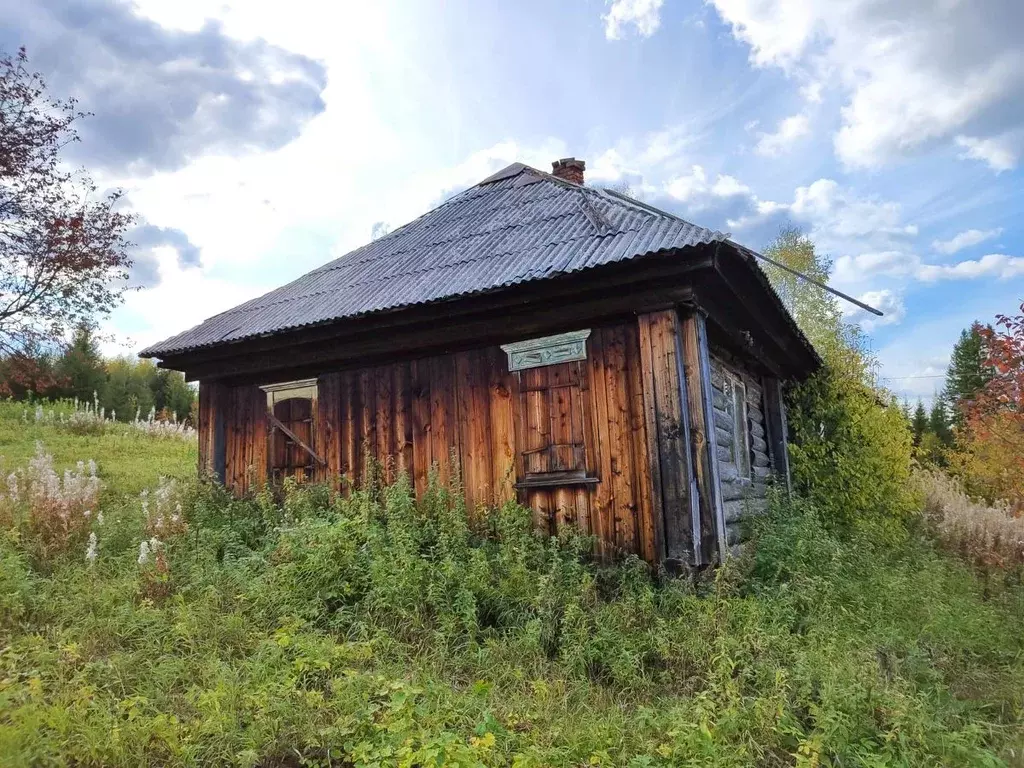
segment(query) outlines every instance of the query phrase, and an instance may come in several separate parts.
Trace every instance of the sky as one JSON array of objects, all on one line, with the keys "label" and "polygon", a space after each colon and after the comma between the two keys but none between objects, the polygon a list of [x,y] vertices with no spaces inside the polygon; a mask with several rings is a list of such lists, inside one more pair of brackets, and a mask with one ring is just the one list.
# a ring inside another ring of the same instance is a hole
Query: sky
[{"label": "sky", "polygon": [[57,97],[74,96],[92,116],[80,124],[81,141],[68,147],[68,161],[87,169],[102,189],[121,188],[134,215],[132,290],[107,323],[106,353],[128,354],[297,277],[369,240],[382,227],[397,227],[514,160],[545,170],[561,156],[586,159],[588,183],[611,185],[760,250],[786,225],[800,226],[834,262],[833,285],[885,311],[881,319],[847,308],[868,334],[886,386],[905,398],[929,398],[939,389],[953,342],[971,322],[1014,311],[1024,298],[1024,9],[1018,0],[627,0],[468,0],[347,2],[211,0],[0,0],[0,50],[22,45]]}]

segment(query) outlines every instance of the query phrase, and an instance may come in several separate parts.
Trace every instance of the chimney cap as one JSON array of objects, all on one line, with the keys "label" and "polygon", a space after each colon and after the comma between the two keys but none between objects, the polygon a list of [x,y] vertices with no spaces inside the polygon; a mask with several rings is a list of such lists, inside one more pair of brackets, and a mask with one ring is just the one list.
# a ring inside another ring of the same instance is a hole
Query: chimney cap
[{"label": "chimney cap", "polygon": [[585,161],[577,159],[574,157],[568,157],[557,160],[552,163],[552,173],[555,177],[574,184],[583,185],[584,181]]},{"label": "chimney cap", "polygon": [[562,168],[577,168],[580,170],[585,170],[585,161],[577,159],[574,157],[566,157],[552,162],[553,171],[556,171]]}]

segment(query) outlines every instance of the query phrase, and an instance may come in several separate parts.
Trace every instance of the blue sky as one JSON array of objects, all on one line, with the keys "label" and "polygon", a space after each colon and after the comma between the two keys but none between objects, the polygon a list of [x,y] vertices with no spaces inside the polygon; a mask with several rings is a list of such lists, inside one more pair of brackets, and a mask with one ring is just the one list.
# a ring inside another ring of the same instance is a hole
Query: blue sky
[{"label": "blue sky", "polygon": [[140,219],[135,290],[108,325],[119,339],[108,351],[132,351],[288,280],[368,240],[375,223],[397,226],[515,159],[549,170],[551,161],[570,154],[587,160],[589,181],[629,186],[633,194],[760,249],[787,223],[799,225],[835,260],[834,284],[887,310],[884,320],[864,323],[891,389],[911,397],[930,396],[941,380],[951,345],[969,322],[1012,311],[1024,298],[1024,237],[1021,160],[1024,150],[1024,11],[1012,0],[978,2],[765,0],[517,2],[262,3],[256,2],[45,0],[30,4],[0,0],[6,21],[0,47],[24,44],[57,93],[77,96],[96,116],[86,124],[72,160],[88,167],[103,187],[122,186]]}]

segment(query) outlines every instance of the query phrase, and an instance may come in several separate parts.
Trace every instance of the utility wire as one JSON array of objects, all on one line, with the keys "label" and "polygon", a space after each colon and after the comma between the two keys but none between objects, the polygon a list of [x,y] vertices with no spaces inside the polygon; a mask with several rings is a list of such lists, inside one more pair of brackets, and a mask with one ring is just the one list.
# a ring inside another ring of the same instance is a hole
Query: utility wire
[{"label": "utility wire", "polygon": [[884,316],[883,312],[865,303],[831,287],[788,266],[767,256],[751,250],[750,252],[757,258],[761,259],[841,298],[877,316]]}]

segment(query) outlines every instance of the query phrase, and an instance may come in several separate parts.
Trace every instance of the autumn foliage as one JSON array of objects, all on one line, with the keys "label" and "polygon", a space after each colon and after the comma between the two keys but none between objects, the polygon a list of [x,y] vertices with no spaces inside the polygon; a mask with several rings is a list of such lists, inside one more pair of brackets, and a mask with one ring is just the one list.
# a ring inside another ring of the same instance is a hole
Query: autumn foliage
[{"label": "autumn foliage", "polygon": [[959,449],[953,457],[953,466],[972,493],[990,499],[1007,501],[1018,516],[1024,513],[1024,365],[1024,302],[1018,315],[998,315],[995,326],[981,329],[986,367],[992,377],[971,398],[960,403],[963,426],[959,435]]},{"label": "autumn foliage", "polygon": [[18,370],[31,380],[37,375],[29,360],[35,351],[61,344],[73,328],[92,325],[117,305],[126,286],[131,263],[125,234],[132,221],[131,216],[116,210],[120,193],[101,194],[85,172],[69,168],[61,155],[66,146],[78,140],[74,124],[88,115],[79,110],[74,100],[60,101],[48,95],[42,76],[29,70],[24,49],[13,56],[0,55],[0,357],[27,360]]}]

